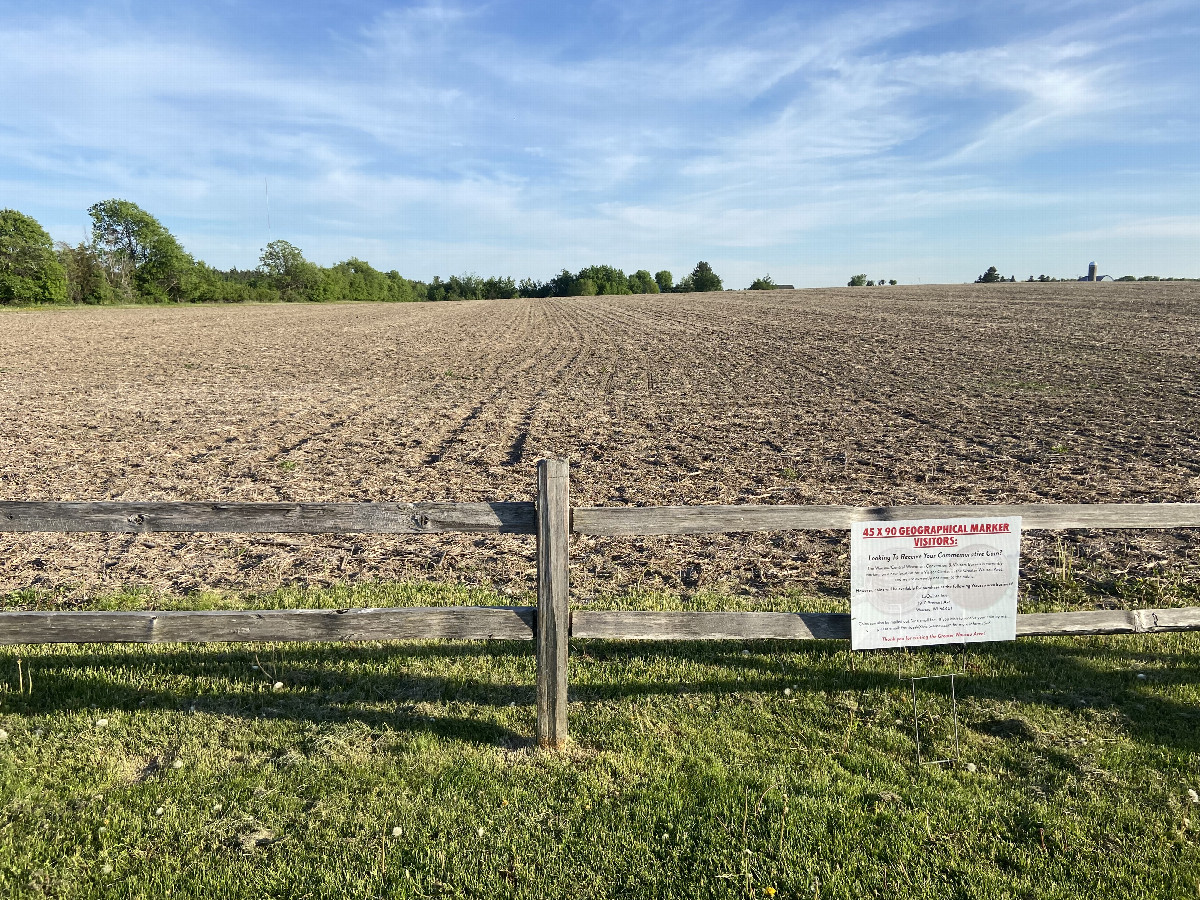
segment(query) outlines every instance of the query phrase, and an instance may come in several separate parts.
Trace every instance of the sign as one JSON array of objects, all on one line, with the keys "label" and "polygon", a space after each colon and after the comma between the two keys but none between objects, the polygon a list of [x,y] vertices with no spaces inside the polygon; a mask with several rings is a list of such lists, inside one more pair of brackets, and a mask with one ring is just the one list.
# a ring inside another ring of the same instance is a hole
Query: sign
[{"label": "sign", "polygon": [[1021,517],[948,519],[855,523],[851,533],[851,594],[852,648],[863,649],[1015,639]]}]

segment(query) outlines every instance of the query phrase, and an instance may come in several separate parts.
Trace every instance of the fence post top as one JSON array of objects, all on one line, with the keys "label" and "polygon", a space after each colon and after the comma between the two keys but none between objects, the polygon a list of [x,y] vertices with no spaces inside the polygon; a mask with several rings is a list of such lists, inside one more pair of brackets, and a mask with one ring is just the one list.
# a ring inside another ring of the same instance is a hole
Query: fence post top
[{"label": "fence post top", "polygon": [[548,457],[537,460],[538,469],[545,472],[548,477],[566,477],[569,473],[569,460],[566,458],[552,457]]}]

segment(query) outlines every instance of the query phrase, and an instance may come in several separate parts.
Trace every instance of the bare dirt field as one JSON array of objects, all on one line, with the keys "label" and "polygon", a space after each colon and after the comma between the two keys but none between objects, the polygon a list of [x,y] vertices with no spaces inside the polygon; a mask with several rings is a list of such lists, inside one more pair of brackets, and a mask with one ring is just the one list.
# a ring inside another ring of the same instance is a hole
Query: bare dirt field
[{"label": "bare dirt field", "polygon": [[[312,305],[39,310],[0,312],[0,499],[497,501],[532,498],[538,457],[563,454],[571,460],[573,501],[582,504],[729,503],[840,503],[1200,501],[1200,284],[1146,283],[934,286],[390,305]],[[264,590],[281,584],[420,579],[470,580],[521,595],[533,586],[532,544],[514,537],[218,536],[0,535],[0,591],[40,588],[75,602],[133,584],[178,594],[202,588]],[[845,591],[845,537],[836,533],[739,537],[576,540],[574,576],[580,600],[646,586],[690,592],[715,587],[763,597],[787,589]],[[1028,538],[1030,567],[1051,561],[1061,539],[1080,564],[1131,576],[1197,577],[1200,536],[1180,530]]]}]

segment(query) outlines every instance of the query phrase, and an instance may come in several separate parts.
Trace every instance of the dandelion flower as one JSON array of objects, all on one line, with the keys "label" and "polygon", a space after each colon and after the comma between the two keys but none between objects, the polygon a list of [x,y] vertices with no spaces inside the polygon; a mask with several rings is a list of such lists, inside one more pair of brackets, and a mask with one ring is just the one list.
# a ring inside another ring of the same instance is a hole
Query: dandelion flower
[{"label": "dandelion flower", "polygon": [[111,864],[104,864],[101,868],[101,874],[109,874],[112,872],[112,868]]},{"label": "dandelion flower", "polygon": [[402,829],[400,826],[396,826],[392,829],[391,833],[393,837],[398,837],[402,835]]},{"label": "dandelion flower", "polygon": [[284,683],[280,681],[276,681],[273,686],[273,690],[277,691],[281,691],[284,687]]},{"label": "dandelion flower", "polygon": [[8,740],[9,735],[7,731],[3,729],[0,729],[0,743]]},{"label": "dandelion flower", "polygon": [[485,833],[485,829],[482,827],[478,827],[477,830],[477,836],[481,838],[483,837]]},{"label": "dandelion flower", "polygon": [[217,813],[222,811],[223,807],[221,803],[215,803],[212,808],[212,812]]},{"label": "dandelion flower", "polygon": [[775,888],[771,886],[763,888],[763,893],[768,897],[774,897],[777,892]]},{"label": "dandelion flower", "polygon": [[784,696],[790,697],[792,694],[792,690],[789,686],[789,688],[785,688],[783,691]]},{"label": "dandelion flower", "polygon": [[171,765],[172,769],[176,770],[181,769],[184,765],[183,759],[176,758]]},{"label": "dandelion flower", "polygon": [[162,806],[158,806],[155,810],[155,816],[162,816],[166,809]]},{"label": "dandelion flower", "polygon": [[1200,804],[1200,796],[1195,789],[1191,789],[1189,788],[1187,792],[1188,797],[1190,801],[1194,804]]}]

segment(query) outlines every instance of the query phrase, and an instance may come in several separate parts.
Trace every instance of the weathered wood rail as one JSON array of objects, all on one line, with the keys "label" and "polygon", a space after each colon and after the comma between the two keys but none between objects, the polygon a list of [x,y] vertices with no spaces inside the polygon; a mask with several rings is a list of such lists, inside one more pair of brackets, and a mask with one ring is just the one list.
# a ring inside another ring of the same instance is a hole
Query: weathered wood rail
[{"label": "weathered wood rail", "polygon": [[572,512],[572,531],[588,535],[645,535],[783,531],[790,530],[845,530],[860,522],[909,519],[973,517],[982,514],[998,517],[1021,516],[1023,530],[1062,529],[1107,529],[1200,527],[1200,504],[1179,503],[1131,504],[1038,504],[869,507],[829,506],[741,505],[737,506],[577,507]]},{"label": "weathered wood rail", "polygon": [[[537,740],[543,746],[562,748],[567,740],[567,669],[569,638],[631,640],[849,640],[850,615],[789,612],[602,611],[569,609],[569,535],[609,536],[848,529],[860,521],[1021,515],[1023,529],[1159,529],[1200,527],[1200,503],[968,505],[883,507],[793,506],[570,507],[568,462],[552,459],[539,461],[537,502],[455,503],[285,503],[0,501],[0,532],[367,533],[409,535],[463,533],[535,535],[537,544],[537,606],[201,611],[0,611],[0,645],[111,642],[378,641],[412,639],[533,641],[537,665]],[[1018,636],[1130,634],[1200,630],[1200,608],[1018,614]]]},{"label": "weathered wood rail", "polygon": [[90,502],[34,502],[0,501],[0,532],[221,533],[366,533],[389,534],[486,533],[534,534],[537,526],[534,502],[482,503],[326,503]]}]

